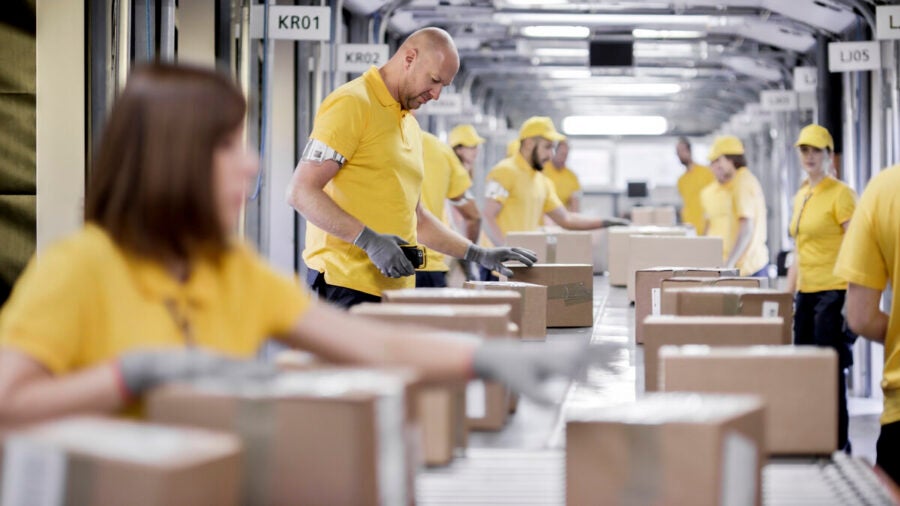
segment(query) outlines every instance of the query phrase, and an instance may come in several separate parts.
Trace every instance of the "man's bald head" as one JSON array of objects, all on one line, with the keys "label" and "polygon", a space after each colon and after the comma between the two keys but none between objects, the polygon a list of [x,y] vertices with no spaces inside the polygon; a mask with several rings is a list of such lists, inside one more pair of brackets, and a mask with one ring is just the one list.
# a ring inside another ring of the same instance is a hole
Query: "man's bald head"
[{"label": "man's bald head", "polygon": [[392,58],[382,69],[382,74],[388,87],[398,100],[404,110],[414,110],[430,100],[437,100],[443,87],[450,85],[459,68],[459,56],[455,45],[450,35],[440,28],[428,27],[416,31],[406,39]]}]

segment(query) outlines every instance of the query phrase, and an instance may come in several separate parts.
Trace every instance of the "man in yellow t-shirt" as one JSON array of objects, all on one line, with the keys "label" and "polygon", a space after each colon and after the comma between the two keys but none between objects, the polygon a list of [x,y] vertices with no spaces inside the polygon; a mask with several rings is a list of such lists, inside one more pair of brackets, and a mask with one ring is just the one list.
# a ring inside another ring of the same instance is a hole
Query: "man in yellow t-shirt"
[{"label": "man in yellow t-shirt", "polygon": [[742,276],[766,277],[769,255],[767,245],[767,211],[761,185],[747,167],[742,143],[738,138],[731,136],[721,136],[714,141],[709,157],[716,182],[706,187],[700,194],[706,222],[706,235],[722,237],[724,246],[723,253],[724,264],[728,267],[738,267]]},{"label": "man in yellow t-shirt", "polygon": [[384,289],[413,288],[415,267],[400,246],[421,243],[434,250],[508,272],[501,262],[514,259],[530,265],[536,258],[531,251],[509,248],[481,248],[445,227],[420,202],[423,176],[422,133],[411,112],[428,101],[438,99],[443,87],[451,83],[459,67],[459,57],[449,33],[437,28],[424,28],[410,35],[390,60],[380,68],[372,67],[362,76],[338,88],[325,99],[318,111],[309,140],[289,186],[288,202],[308,220],[304,260],[309,269],[307,283],[325,300],[345,308],[363,302],[378,302]]},{"label": "man in yellow t-shirt", "polygon": [[[872,178],[859,200],[837,258],[834,274],[849,282],[846,299],[847,320],[851,329],[858,334],[884,344],[884,372],[881,384],[884,395],[884,405],[881,417],[881,431],[877,444],[877,463],[896,483],[900,484],[900,376],[900,300],[896,289],[900,284],[900,166],[894,166],[883,171]],[[892,288],[891,306],[889,315],[881,310],[882,293],[889,283]]]},{"label": "man in yellow t-shirt", "polygon": [[[422,203],[434,216],[439,217],[445,225],[449,224],[445,203],[449,201],[457,214],[461,216],[465,236],[471,241],[477,241],[480,228],[480,213],[469,190],[472,185],[470,175],[455,152],[431,133],[423,132],[424,178],[422,188]],[[448,267],[443,254],[432,249],[426,249],[426,264],[424,268],[416,271],[416,287],[446,287]],[[451,136],[451,142],[455,139]]]},{"label": "man in yellow t-shirt", "polygon": [[700,195],[702,190],[715,181],[715,177],[708,167],[695,163],[692,157],[691,144],[687,138],[680,137],[676,146],[676,152],[680,161],[685,167],[685,173],[680,176],[677,183],[678,190],[683,202],[681,210],[681,217],[682,223],[692,225],[699,236],[705,234],[703,212]]},{"label": "man in yellow t-shirt", "polygon": [[[564,139],[563,135],[557,132],[550,117],[530,117],[523,123],[519,132],[520,148],[514,155],[499,162],[487,175],[486,188],[486,201],[483,209],[484,227],[487,240],[496,245],[504,245],[506,233],[537,230],[541,224],[542,217],[546,215],[562,228],[570,230],[589,230],[629,223],[622,219],[592,217],[568,211],[557,196],[552,183],[543,173],[543,167],[551,157],[554,143]],[[482,269],[482,280],[494,279],[489,269]]]},{"label": "man in yellow t-shirt", "polygon": [[569,212],[580,212],[581,205],[581,186],[576,174],[566,166],[566,164],[569,148],[567,140],[565,139],[558,142],[554,153],[550,160],[544,164],[543,173],[555,186],[556,193],[560,200]]}]

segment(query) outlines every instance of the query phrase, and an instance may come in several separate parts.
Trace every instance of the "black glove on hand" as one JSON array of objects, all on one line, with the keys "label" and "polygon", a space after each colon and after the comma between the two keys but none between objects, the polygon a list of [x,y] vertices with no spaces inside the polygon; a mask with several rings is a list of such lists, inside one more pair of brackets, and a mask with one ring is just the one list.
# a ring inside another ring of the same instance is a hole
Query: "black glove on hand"
[{"label": "black glove on hand", "polygon": [[511,277],[513,273],[510,269],[504,266],[502,262],[511,261],[517,261],[531,267],[538,260],[535,253],[524,248],[512,247],[483,248],[474,244],[470,244],[463,259],[477,263],[486,269],[496,271],[505,276]]},{"label": "black glove on hand", "polygon": [[165,383],[191,380],[202,377],[216,377],[233,380],[258,380],[272,378],[277,374],[277,370],[272,364],[251,360],[242,360],[228,357],[197,349],[173,349],[169,350],[156,350],[136,351],[124,354],[118,360],[119,371],[125,386],[131,396],[139,396],[155,386]]},{"label": "black glove on hand", "polygon": [[353,243],[364,250],[374,264],[384,276],[394,278],[409,276],[415,274],[415,269],[412,263],[408,260],[399,246],[408,244],[405,240],[395,235],[383,234],[376,233],[368,227],[365,227]]}]

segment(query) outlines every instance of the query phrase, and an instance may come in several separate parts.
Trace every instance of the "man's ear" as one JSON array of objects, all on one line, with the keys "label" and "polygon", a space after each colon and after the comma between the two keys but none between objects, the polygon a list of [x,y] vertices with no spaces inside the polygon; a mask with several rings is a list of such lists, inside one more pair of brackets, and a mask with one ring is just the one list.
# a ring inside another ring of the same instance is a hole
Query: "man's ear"
[{"label": "man's ear", "polygon": [[417,57],[418,55],[418,48],[408,48],[404,57],[404,70],[408,70]]}]

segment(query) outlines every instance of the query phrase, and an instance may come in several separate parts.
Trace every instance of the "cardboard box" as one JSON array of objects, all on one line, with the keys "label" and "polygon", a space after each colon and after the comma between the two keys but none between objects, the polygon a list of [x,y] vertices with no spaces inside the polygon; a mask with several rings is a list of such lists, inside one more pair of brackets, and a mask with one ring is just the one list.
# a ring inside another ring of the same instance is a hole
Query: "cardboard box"
[{"label": "cardboard box", "polygon": [[761,477],[765,431],[763,404],[758,397],[665,393],[646,396],[636,402],[619,406],[580,410],[567,415],[566,438],[566,504],[571,506],[620,505],[670,505],[717,506],[727,504],[762,504]]},{"label": "cardboard box", "polygon": [[44,505],[48,504],[93,505],[166,506],[180,504],[214,506],[239,504],[240,495],[239,488],[242,459],[241,442],[232,435],[204,430],[179,428],[98,417],[72,417],[31,426],[9,434],[4,441],[4,470],[0,484],[0,500],[7,506]]},{"label": "cardboard box", "polygon": [[[651,227],[628,226],[607,228],[607,255],[610,286],[627,286],[628,280],[628,260],[630,253],[630,238],[637,235],[668,236],[686,236],[689,232],[687,228],[679,227]],[[673,265],[672,261],[658,265]]]},{"label": "cardboard box", "polygon": [[588,327],[593,325],[593,272],[590,264],[546,264],[529,267],[519,264],[509,264],[508,266],[514,273],[513,280],[547,286],[546,327]]},{"label": "cardboard box", "polygon": [[376,370],[351,370],[342,369],[287,373],[272,381],[229,385],[217,380],[201,381],[191,385],[173,385],[151,392],[147,404],[149,418],[156,421],[230,431],[241,437],[247,457],[242,489],[242,504],[266,505],[295,504],[410,504],[412,487],[406,452],[405,393],[409,383],[404,376]]},{"label": "cardboard box", "polygon": [[737,276],[739,273],[737,269],[729,268],[714,268],[653,267],[636,271],[635,276],[635,340],[638,344],[643,343],[643,321],[646,316],[664,314],[661,310],[661,283],[664,279],[679,277],[708,277],[715,278],[723,276]]},{"label": "cardboard box", "polygon": [[677,292],[684,289],[704,287],[729,287],[738,288],[759,289],[763,280],[761,278],[749,277],[721,276],[723,277],[685,277],[669,278],[660,282],[660,308],[661,314],[676,314],[677,308]]},{"label": "cardboard box", "polygon": [[492,282],[474,281],[466,281],[464,285],[466,289],[501,291],[508,290],[515,291],[521,295],[521,315],[512,314],[512,320],[519,322],[519,334],[522,339],[531,340],[545,340],[547,331],[546,313],[547,297],[547,287],[542,285],[513,281],[496,281]]},{"label": "cardboard box", "polygon": [[673,265],[687,267],[722,267],[722,239],[718,237],[672,237],[650,236],[632,236],[629,242],[628,269],[627,287],[629,300],[634,302],[635,280],[635,274],[637,270],[653,267]]},{"label": "cardboard box", "polygon": [[590,232],[570,231],[553,231],[515,232],[508,233],[506,237],[507,246],[523,247],[536,252],[538,256],[538,263],[593,263],[593,252]]},{"label": "cardboard box", "polygon": [[[433,396],[444,398],[448,406],[438,411],[422,409],[424,419],[420,421],[424,438],[423,446],[428,464],[437,465],[448,463],[452,458],[452,447],[465,448],[468,429],[487,430],[498,430],[504,426],[508,417],[508,390],[498,383],[474,380],[465,385],[438,385],[434,387],[438,392]],[[471,333],[487,338],[508,338],[510,305],[432,304],[386,303],[379,304],[367,303],[351,307],[351,313],[399,324],[415,325],[437,329]],[[470,294],[470,300],[478,300],[478,294],[475,290],[455,289]],[[449,424],[442,419],[443,413],[453,414],[453,419]],[[452,427],[451,433],[442,432],[441,427]],[[504,291],[489,292],[504,295]],[[520,298],[518,293],[510,292],[516,297]],[[470,400],[468,393],[474,395]]]},{"label": "cardboard box", "polygon": [[680,316],[662,315],[660,316],[648,316],[645,320],[644,364],[645,368],[645,391],[658,391],[659,364],[658,359],[658,349],[665,345],[701,344],[715,346],[781,345],[781,318],[747,317]]},{"label": "cardboard box", "polygon": [[[515,324],[518,328],[516,333],[510,334],[504,331],[500,335],[519,335],[519,330],[524,326],[523,295],[519,290],[507,289],[502,290],[496,289],[488,291],[482,290],[471,290],[463,288],[416,288],[412,289],[387,290],[382,293],[383,303],[423,304],[438,305],[506,305],[510,307],[509,321]],[[485,334],[486,337],[492,337]]]},{"label": "cardboard box", "polygon": [[631,223],[635,226],[649,226],[656,225],[654,208],[650,206],[637,206],[631,208]]},{"label": "cardboard box", "polygon": [[779,316],[783,319],[782,336],[782,344],[792,344],[793,302],[793,294],[771,289],[722,286],[705,286],[677,290],[673,293],[676,298],[675,311],[677,315],[768,316]]},{"label": "cardboard box", "polygon": [[769,454],[806,455],[829,455],[837,449],[837,399],[838,365],[837,356],[833,349],[810,346],[757,346],[751,347],[665,346],[660,349],[661,390],[708,393],[754,394],[763,398],[766,405],[766,448]]},{"label": "cardboard box", "polygon": [[677,225],[678,220],[676,208],[673,206],[660,206],[654,208],[654,224],[658,226],[673,226]]}]

